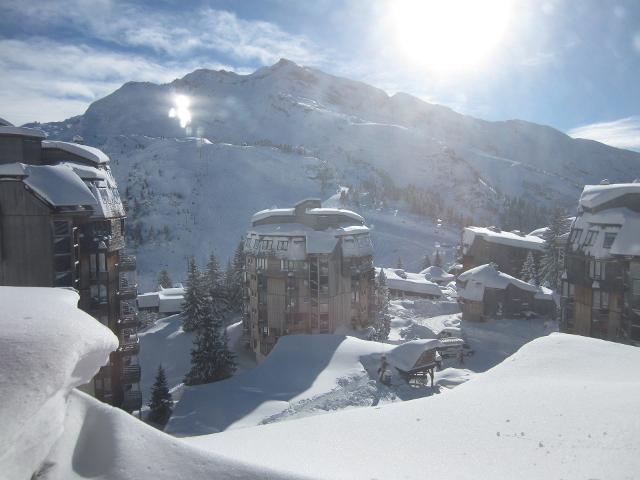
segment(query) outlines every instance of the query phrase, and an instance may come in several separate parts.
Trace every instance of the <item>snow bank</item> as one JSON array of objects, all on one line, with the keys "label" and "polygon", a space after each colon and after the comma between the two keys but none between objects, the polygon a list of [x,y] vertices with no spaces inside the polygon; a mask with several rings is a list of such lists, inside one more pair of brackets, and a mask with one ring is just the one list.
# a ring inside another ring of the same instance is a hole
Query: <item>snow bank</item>
[{"label": "snow bank", "polygon": [[109,354],[118,347],[118,339],[96,320],[77,308],[79,297],[73,290],[42,288],[0,287],[0,321],[3,331],[0,337],[0,416],[2,423],[0,430],[0,477],[10,479],[28,478],[39,466],[63,430],[66,397],[71,388],[89,382],[100,366],[107,363]]},{"label": "snow bank", "polygon": [[187,443],[234,458],[242,458],[248,451],[255,462],[289,471],[308,472],[319,478],[438,478],[474,478],[513,479],[515,474],[522,479],[555,478],[573,479],[594,478],[632,478],[640,468],[640,417],[636,413],[640,399],[640,374],[636,366],[640,360],[640,349],[584,337],[556,334],[529,343],[502,364],[445,394],[375,408],[359,409],[265,426],[185,439]]},{"label": "snow bank", "polygon": [[416,363],[420,357],[425,351],[433,349],[440,346],[440,341],[436,339],[417,339],[398,345],[386,355],[389,364],[405,372],[411,371],[416,365]]},{"label": "snow bank", "polygon": [[[369,377],[360,360],[363,356],[387,352],[392,346],[339,335],[323,335],[292,335],[281,337],[272,351],[261,364],[254,369],[226,380],[206,385],[186,387],[181,399],[174,411],[165,431],[178,436],[203,434],[257,425],[285,411],[293,405],[302,405],[308,400],[328,393],[337,388],[346,378]],[[348,407],[350,399],[346,396],[335,408]]]}]

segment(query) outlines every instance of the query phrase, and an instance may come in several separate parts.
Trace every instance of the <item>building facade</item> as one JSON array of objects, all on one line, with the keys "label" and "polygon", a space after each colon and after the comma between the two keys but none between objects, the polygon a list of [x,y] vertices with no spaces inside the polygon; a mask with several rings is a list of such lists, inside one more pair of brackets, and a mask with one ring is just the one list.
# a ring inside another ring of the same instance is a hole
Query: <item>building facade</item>
[{"label": "building facade", "polygon": [[544,240],[539,236],[530,234],[526,235],[518,231],[508,232],[495,227],[484,228],[471,226],[464,228],[462,236],[462,259],[463,271],[493,262],[500,271],[512,276],[519,276],[529,251],[533,254],[537,266],[544,250]]},{"label": "building facade", "polygon": [[80,144],[45,140],[45,135],[39,130],[15,127],[6,123],[0,126],[0,285],[74,288],[80,293],[79,307],[110,328],[120,338],[120,346],[86,389],[100,400],[131,412],[141,408],[139,345],[137,330],[138,323],[136,303],[137,291],[135,275],[136,258],[124,253],[125,241],[124,228],[125,212],[109,166],[109,158],[100,150]]},{"label": "building facade", "polygon": [[252,224],[244,240],[245,262],[245,336],[259,360],[268,354],[280,336],[289,334],[334,332],[338,328],[361,328],[370,325],[373,311],[375,274],[372,262],[373,251],[369,231],[360,215],[347,210],[322,208],[319,199],[302,200],[292,208],[264,210],[253,215]]},{"label": "building facade", "polygon": [[565,271],[562,281],[562,307],[561,328],[564,332],[640,345],[640,183],[604,185],[585,186],[579,202],[578,214],[572,225],[567,242],[565,256]]}]

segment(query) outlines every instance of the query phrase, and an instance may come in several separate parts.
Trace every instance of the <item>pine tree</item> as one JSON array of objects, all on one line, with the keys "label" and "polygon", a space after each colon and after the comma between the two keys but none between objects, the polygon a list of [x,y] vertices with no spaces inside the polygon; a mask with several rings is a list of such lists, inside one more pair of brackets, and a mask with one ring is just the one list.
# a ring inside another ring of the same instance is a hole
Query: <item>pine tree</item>
[{"label": "pine tree", "polygon": [[399,256],[396,264],[396,268],[400,269],[404,269],[402,260]]},{"label": "pine tree", "polygon": [[171,288],[173,285],[170,277],[166,269],[162,269],[159,273],[158,275],[157,282],[158,286],[164,288]]},{"label": "pine tree", "polygon": [[555,209],[553,213],[549,226],[543,234],[543,239],[545,240],[544,251],[541,262],[540,274],[542,280],[546,282],[552,289],[558,289],[562,270],[561,259],[561,250],[563,247],[558,245],[558,239],[569,230],[569,222],[566,217],[566,212],[561,209]]},{"label": "pine tree", "polygon": [[391,317],[389,313],[389,291],[386,285],[386,278],[383,269],[380,269],[375,286],[375,296],[376,304],[374,315],[374,331],[371,337],[372,340],[382,342],[387,341],[390,331],[390,323]]},{"label": "pine tree", "polygon": [[433,263],[435,266],[442,267],[442,258],[441,258],[439,250],[436,250]]},{"label": "pine tree", "polygon": [[520,278],[526,282],[532,285],[537,285],[538,280],[538,276],[534,257],[531,251],[529,251],[521,269]]},{"label": "pine tree", "polygon": [[208,302],[206,289],[203,280],[202,275],[193,257],[190,257],[188,267],[188,272],[185,290],[183,308],[184,308],[183,319],[183,330],[187,332],[197,331],[203,323],[205,318],[208,314]]},{"label": "pine tree", "polygon": [[210,309],[201,327],[197,332],[194,341],[194,347],[191,352],[191,368],[185,377],[184,382],[188,385],[196,385],[215,382],[230,377],[235,370],[235,362],[233,353],[228,349],[228,338],[220,316],[215,316]]},{"label": "pine tree", "polygon": [[168,387],[165,372],[161,364],[159,365],[155,381],[152,388],[151,398],[148,404],[149,408],[149,412],[147,416],[147,422],[163,427],[171,416],[173,405],[173,399]]},{"label": "pine tree", "polygon": [[430,256],[427,254],[425,254],[423,258],[422,266],[422,270],[423,270],[432,266],[431,263]]},{"label": "pine tree", "polygon": [[244,244],[241,239],[234,253],[232,264],[232,277],[230,297],[231,308],[236,312],[241,311],[243,306],[244,286],[244,269],[245,261]]}]

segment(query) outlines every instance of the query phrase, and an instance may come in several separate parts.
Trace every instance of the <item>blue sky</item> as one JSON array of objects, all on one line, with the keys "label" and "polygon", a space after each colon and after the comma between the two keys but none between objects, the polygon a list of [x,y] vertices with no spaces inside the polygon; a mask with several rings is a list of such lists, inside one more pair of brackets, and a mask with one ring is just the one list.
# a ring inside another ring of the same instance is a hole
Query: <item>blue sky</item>
[{"label": "blue sky", "polygon": [[[443,26],[444,35],[436,39],[417,33],[410,56],[396,41],[405,28],[401,21],[415,18],[425,31],[442,25],[430,24],[419,15],[432,15],[428,8],[413,11],[417,0],[342,0],[190,1],[131,2],[112,0],[75,0],[23,1],[4,0],[0,29],[0,115],[17,124],[35,120],[52,121],[82,113],[92,101],[107,94],[128,80],[167,82],[199,67],[233,70],[243,74],[284,57],[331,73],[371,83],[391,93],[403,91],[487,120],[518,118],[552,126],[569,133],[640,151],[640,5],[639,1],[553,0],[494,0],[510,12],[501,25],[501,36],[479,61],[468,68],[436,69],[416,61],[416,51],[446,51],[453,38],[469,49],[497,29],[492,17],[458,18]],[[477,38],[465,39],[466,32],[455,31],[470,20]],[[392,14],[399,1],[409,13],[398,22]],[[453,58],[454,62],[463,63],[466,58]]]}]

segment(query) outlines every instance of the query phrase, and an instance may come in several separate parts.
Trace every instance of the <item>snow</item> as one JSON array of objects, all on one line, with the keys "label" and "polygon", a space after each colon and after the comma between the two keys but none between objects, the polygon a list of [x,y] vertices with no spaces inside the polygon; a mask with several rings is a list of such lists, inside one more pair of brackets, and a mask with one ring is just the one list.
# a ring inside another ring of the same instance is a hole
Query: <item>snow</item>
[{"label": "snow", "polygon": [[468,270],[462,273],[458,277],[458,281],[466,282],[466,285],[458,291],[459,297],[477,301],[482,300],[484,293],[484,288],[505,289],[510,283],[521,289],[537,293],[540,288],[499,271],[491,264],[486,264]]},{"label": "snow", "polygon": [[[574,250],[579,248],[586,254],[600,259],[609,257],[613,255],[640,255],[640,243],[637,232],[640,231],[640,213],[625,207],[618,207],[601,210],[595,213],[587,211],[581,212],[572,225],[572,229],[583,229],[581,237],[574,239],[572,246]],[[599,232],[597,237],[591,246],[584,245],[588,230],[594,230]],[[616,237],[610,248],[604,248],[604,237],[607,232],[615,233]]]},{"label": "snow", "polygon": [[307,214],[316,215],[335,215],[344,216],[352,219],[357,222],[364,223],[365,221],[364,217],[350,210],[343,209],[329,208],[313,208],[306,211]]},{"label": "snow", "polygon": [[627,218],[618,233],[610,249],[610,253],[616,255],[625,255],[640,256],[640,215],[636,214]]},{"label": "snow", "polygon": [[407,373],[417,366],[416,363],[420,357],[425,351],[437,348],[441,345],[440,341],[435,339],[417,339],[399,345],[385,355],[389,363],[389,364]]},{"label": "snow", "polygon": [[27,175],[24,164],[19,163],[12,163],[8,164],[0,164],[0,176],[21,177]]},{"label": "snow", "polygon": [[0,135],[14,135],[45,139],[47,135],[42,130],[31,128],[20,127],[16,127],[11,125],[0,125]]},{"label": "snow", "polygon": [[63,430],[66,396],[71,388],[89,382],[100,366],[108,363],[109,353],[118,347],[118,338],[96,320],[77,308],[78,294],[68,289],[13,287],[0,287],[0,323],[2,327],[0,338],[0,417],[2,421],[0,432],[0,477],[10,479],[29,478],[40,464]]},{"label": "snow", "polygon": [[412,401],[366,409],[359,409],[265,426],[185,439],[186,443],[239,460],[249,452],[254,462],[292,472],[309,472],[319,478],[424,478],[427,471],[430,478],[511,478],[518,471],[518,478],[631,478],[640,466],[640,419],[635,410],[640,398],[640,375],[635,367],[640,359],[640,351],[632,347],[576,336],[554,334],[528,343],[505,362],[446,393]]},{"label": "snow", "polygon": [[[265,360],[255,368],[226,380],[206,385],[186,387],[165,430],[176,436],[197,435],[257,425],[271,421],[279,415],[291,416],[291,408],[301,408],[312,399],[327,395],[347,379],[357,377],[368,377],[360,357],[387,352],[392,346],[341,335],[316,334],[312,335],[290,335],[281,337]],[[343,408],[351,403],[349,398],[344,398],[332,408]]]},{"label": "snow", "polygon": [[277,217],[286,216],[295,216],[295,208],[281,208],[277,209],[275,208],[273,209],[267,209],[257,212],[251,217],[251,221],[254,222],[275,216]]},{"label": "snow", "polygon": [[46,140],[42,142],[42,149],[58,149],[71,154],[78,156],[95,164],[105,164],[109,163],[110,159],[104,152],[97,148],[81,144],[62,141],[52,141]]},{"label": "snow", "polygon": [[337,244],[338,240],[334,235],[324,232],[314,231],[306,233],[306,250],[308,254],[328,254],[334,251]]},{"label": "snow", "polygon": [[448,282],[454,279],[455,277],[454,275],[446,272],[440,267],[434,265],[427,268],[419,272],[420,274],[425,275],[425,279],[437,282]]},{"label": "snow", "polygon": [[150,292],[139,294],[137,298],[138,308],[158,308],[158,312],[164,314],[169,314],[181,312],[183,308],[184,298],[184,287],[180,287],[166,288],[160,287],[160,290],[156,292]]},{"label": "snow", "polygon": [[489,228],[470,226],[472,227],[465,227],[463,233],[463,248],[467,248],[473,243],[475,236],[482,236],[486,241],[514,247],[523,248],[542,251],[544,247],[544,240],[536,235],[520,235],[516,233],[504,231],[495,231]]},{"label": "snow", "polygon": [[43,165],[39,166],[29,165],[24,165],[24,169],[28,176],[22,181],[43,199],[54,207],[87,205],[96,207],[97,203],[96,199],[85,183],[76,175],[72,169],[67,166],[61,165]]},{"label": "snow", "polygon": [[[399,269],[383,268],[386,279],[386,284],[389,289],[398,290],[403,292],[430,295],[437,297],[442,297],[443,293],[438,285],[427,280],[424,275],[416,273],[412,273]],[[376,268],[376,275],[379,274],[380,268]],[[399,276],[398,272],[401,272]]]},{"label": "snow", "polygon": [[579,204],[583,207],[589,209],[594,209],[621,196],[629,194],[640,194],[640,183],[616,183],[618,184],[596,185],[585,185],[584,189],[580,197]]}]

